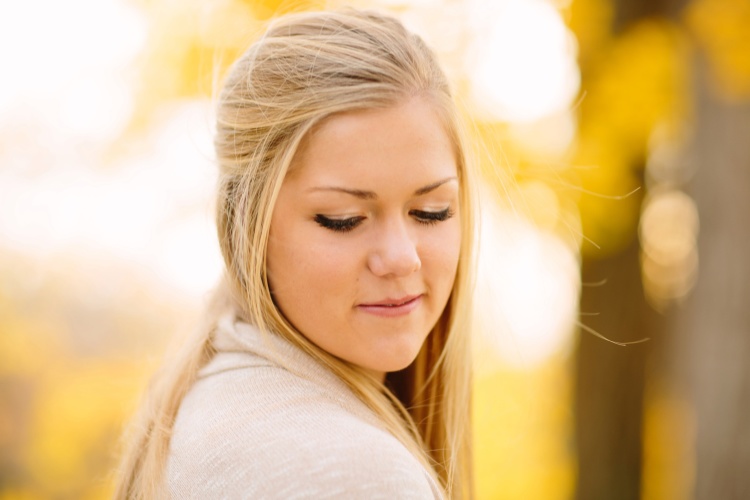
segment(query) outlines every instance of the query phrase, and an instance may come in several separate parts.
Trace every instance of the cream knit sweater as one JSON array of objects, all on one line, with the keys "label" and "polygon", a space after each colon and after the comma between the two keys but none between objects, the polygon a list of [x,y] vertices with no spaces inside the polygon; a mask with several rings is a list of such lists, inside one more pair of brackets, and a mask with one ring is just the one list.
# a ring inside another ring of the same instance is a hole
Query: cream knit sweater
[{"label": "cream knit sweater", "polygon": [[168,490],[173,498],[222,499],[249,498],[278,499],[322,498],[385,499],[433,499],[441,497],[431,478],[410,452],[383,428],[378,418],[350,390],[340,379],[305,353],[277,335],[262,335],[249,325],[225,316],[221,322],[213,340],[218,353],[200,373],[199,378],[182,402],[174,427],[167,469]]}]

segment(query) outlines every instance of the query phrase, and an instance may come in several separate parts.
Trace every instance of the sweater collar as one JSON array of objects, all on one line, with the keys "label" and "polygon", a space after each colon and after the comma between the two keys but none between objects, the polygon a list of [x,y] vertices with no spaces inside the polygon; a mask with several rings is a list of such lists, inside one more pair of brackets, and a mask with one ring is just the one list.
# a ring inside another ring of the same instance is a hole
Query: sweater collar
[{"label": "sweater collar", "polygon": [[199,377],[204,378],[224,371],[264,366],[278,366],[295,375],[325,388],[327,393],[346,409],[378,427],[382,427],[382,422],[352,391],[342,380],[327,367],[297,346],[275,332],[263,331],[240,319],[232,312],[227,312],[220,317],[211,339],[216,354],[209,363],[200,370]]}]

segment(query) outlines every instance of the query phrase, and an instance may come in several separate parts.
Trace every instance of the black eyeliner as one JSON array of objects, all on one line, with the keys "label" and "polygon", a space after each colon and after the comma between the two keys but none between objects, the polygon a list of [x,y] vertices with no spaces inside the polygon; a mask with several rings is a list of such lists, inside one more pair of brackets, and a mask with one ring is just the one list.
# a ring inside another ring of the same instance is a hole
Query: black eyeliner
[{"label": "black eyeliner", "polygon": [[352,230],[364,219],[361,217],[352,217],[344,219],[335,219],[327,217],[321,214],[315,214],[314,221],[323,227],[334,231],[343,232],[347,232]]},{"label": "black eyeliner", "polygon": [[450,218],[455,214],[449,207],[445,209],[437,212],[417,210],[413,210],[410,212],[419,222],[427,224],[433,224],[439,222],[444,221]]}]

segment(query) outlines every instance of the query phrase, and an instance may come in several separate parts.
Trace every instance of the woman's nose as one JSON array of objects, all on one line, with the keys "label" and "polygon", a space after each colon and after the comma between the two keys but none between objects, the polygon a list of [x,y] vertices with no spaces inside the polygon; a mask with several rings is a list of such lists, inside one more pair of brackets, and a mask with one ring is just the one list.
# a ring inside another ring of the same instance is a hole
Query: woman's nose
[{"label": "woman's nose", "polygon": [[421,268],[421,260],[418,253],[416,244],[409,232],[404,222],[390,224],[378,235],[374,245],[368,257],[368,267],[375,275],[384,277],[389,276],[403,277],[417,271]]}]

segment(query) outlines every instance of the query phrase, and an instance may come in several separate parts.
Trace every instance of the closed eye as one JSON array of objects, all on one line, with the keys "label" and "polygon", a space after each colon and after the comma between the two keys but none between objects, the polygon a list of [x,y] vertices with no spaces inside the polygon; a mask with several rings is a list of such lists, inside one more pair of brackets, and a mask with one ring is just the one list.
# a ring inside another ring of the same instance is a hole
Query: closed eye
[{"label": "closed eye", "polygon": [[423,224],[430,225],[450,219],[455,214],[449,207],[443,210],[437,211],[411,210],[409,213],[416,221]]},{"label": "closed eye", "polygon": [[321,226],[327,229],[339,232],[349,232],[358,226],[365,218],[361,216],[357,216],[343,219],[330,218],[320,214],[315,214],[314,220]]}]

